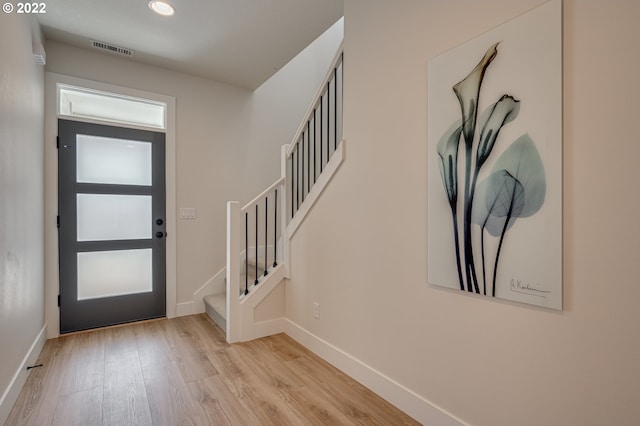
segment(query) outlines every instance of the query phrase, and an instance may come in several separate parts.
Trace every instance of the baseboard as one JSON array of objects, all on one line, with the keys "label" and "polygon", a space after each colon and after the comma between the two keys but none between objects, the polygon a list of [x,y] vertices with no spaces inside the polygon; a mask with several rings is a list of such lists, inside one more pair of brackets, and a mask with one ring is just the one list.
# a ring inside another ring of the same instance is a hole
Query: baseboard
[{"label": "baseboard", "polygon": [[426,425],[449,426],[469,426],[464,422],[400,384],[326,341],[311,333],[288,319],[282,319],[285,333],[298,342],[334,366],[359,382],[419,422]]},{"label": "baseboard", "polygon": [[185,302],[183,303],[178,303],[176,306],[176,317],[191,315],[195,313],[194,304],[195,306],[194,302]]},{"label": "baseboard", "polygon": [[7,419],[14,404],[17,399],[19,394],[27,379],[28,375],[27,366],[33,365],[39,356],[46,342],[46,324],[45,324],[32,344],[29,350],[25,356],[21,364],[14,375],[12,380],[0,399],[0,424],[4,424]]},{"label": "baseboard", "polygon": [[254,323],[253,334],[253,338],[256,339],[277,334],[284,332],[287,325],[287,322],[285,318],[277,318],[275,319],[262,321]]}]

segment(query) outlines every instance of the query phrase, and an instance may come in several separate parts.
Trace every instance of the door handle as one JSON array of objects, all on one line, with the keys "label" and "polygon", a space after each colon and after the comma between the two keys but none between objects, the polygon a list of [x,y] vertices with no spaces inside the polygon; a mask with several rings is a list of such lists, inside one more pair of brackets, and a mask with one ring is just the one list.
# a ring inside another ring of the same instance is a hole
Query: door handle
[{"label": "door handle", "polygon": [[159,218],[156,220],[156,224],[159,226],[163,224],[164,222],[162,218]]},{"label": "door handle", "polygon": [[155,232],[157,233],[155,234],[157,238],[163,238],[166,234],[165,232],[157,231],[159,232]]}]

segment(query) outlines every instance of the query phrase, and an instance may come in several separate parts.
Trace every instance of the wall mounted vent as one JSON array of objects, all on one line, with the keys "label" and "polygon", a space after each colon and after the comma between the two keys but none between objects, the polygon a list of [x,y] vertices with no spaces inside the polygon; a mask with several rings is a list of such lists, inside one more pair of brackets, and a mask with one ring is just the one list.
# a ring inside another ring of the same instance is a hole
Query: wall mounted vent
[{"label": "wall mounted vent", "polygon": [[129,57],[133,56],[134,52],[133,50],[103,42],[99,41],[91,40],[91,44],[93,48],[99,49],[105,51],[116,54]]},{"label": "wall mounted vent", "polygon": [[45,65],[46,63],[46,53],[42,44],[38,42],[34,41],[32,44],[33,54],[34,60],[37,64],[41,65]]}]

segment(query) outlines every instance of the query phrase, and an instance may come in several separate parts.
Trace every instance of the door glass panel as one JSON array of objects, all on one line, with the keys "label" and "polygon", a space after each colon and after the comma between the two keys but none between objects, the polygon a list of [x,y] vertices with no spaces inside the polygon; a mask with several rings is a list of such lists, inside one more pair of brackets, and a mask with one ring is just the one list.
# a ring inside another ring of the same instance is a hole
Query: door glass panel
[{"label": "door glass panel", "polygon": [[79,134],[76,139],[77,155],[77,182],[82,183],[117,184],[150,186],[152,182],[152,143]]},{"label": "door glass panel", "polygon": [[77,195],[77,241],[97,241],[143,239],[152,239],[152,196],[142,195],[87,194],[81,193]]},{"label": "door glass panel", "polygon": [[103,251],[93,252],[77,252],[77,273],[78,283],[77,296],[78,300],[82,300],[150,292],[152,291],[152,249],[138,249],[134,250]]}]

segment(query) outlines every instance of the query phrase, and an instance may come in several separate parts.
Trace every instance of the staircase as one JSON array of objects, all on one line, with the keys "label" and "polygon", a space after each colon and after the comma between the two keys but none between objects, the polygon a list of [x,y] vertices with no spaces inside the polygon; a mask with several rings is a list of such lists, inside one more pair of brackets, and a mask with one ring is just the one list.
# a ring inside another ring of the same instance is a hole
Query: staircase
[{"label": "staircase", "polygon": [[344,159],[345,142],[342,138],[342,94],[343,54],[341,46],[329,70],[291,144],[281,147],[281,177],[243,207],[234,201],[227,203],[227,261],[224,284],[215,292],[204,297],[205,312],[226,332],[227,341],[231,342],[252,340],[255,336],[253,310],[283,279],[288,278],[289,250],[289,241],[296,231]]}]

